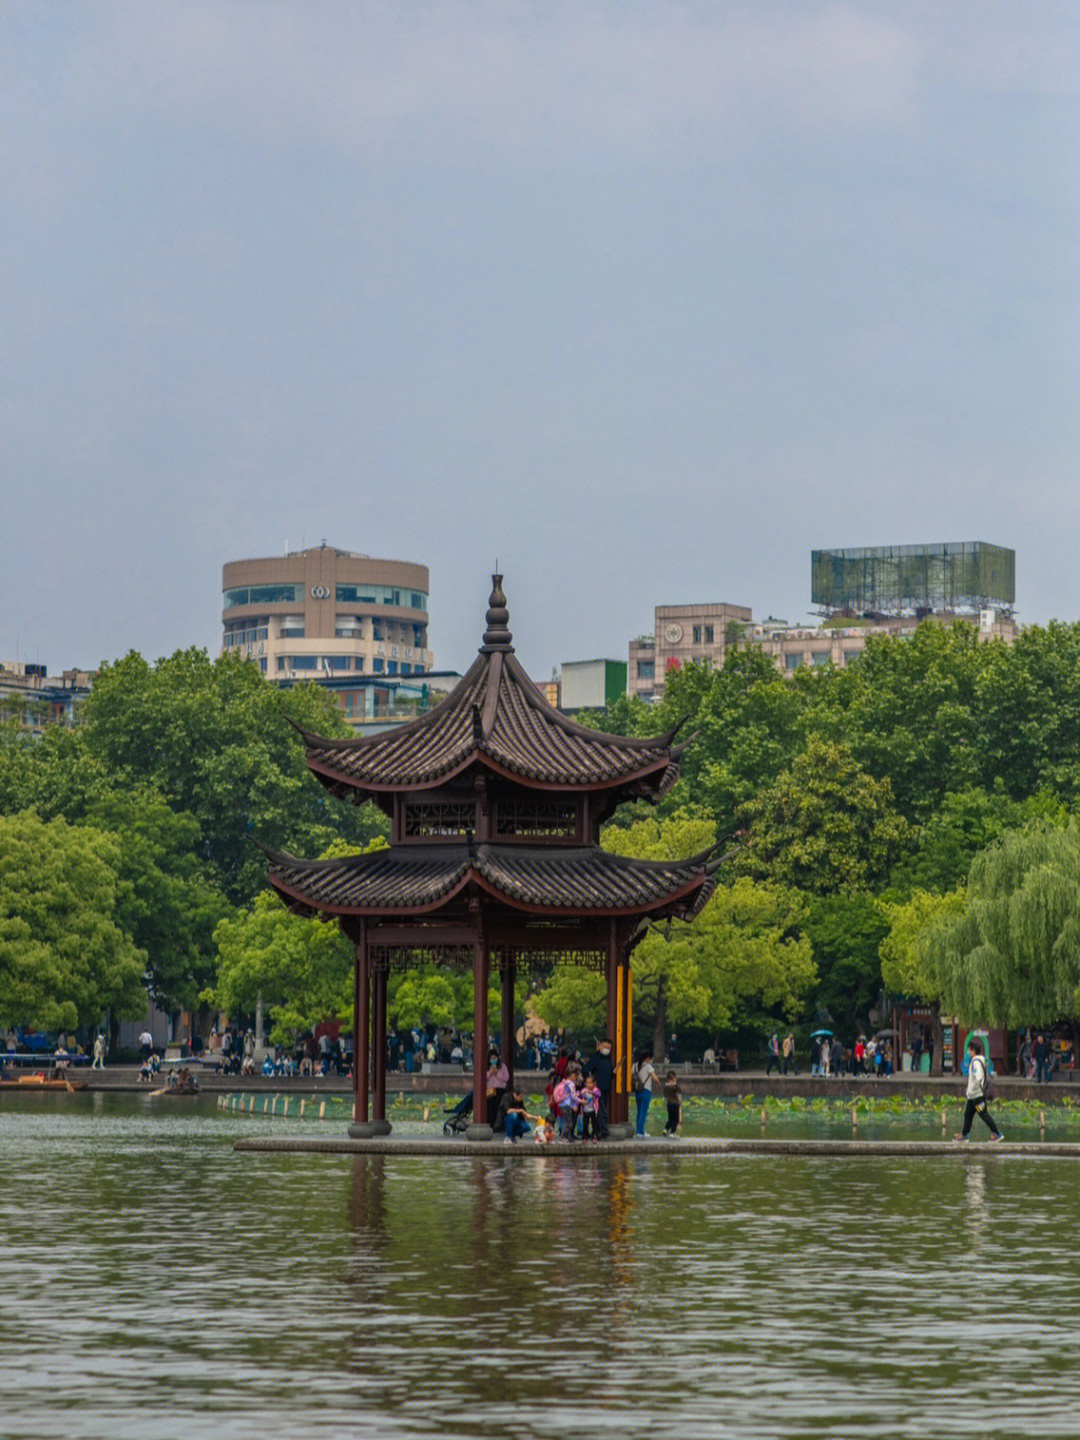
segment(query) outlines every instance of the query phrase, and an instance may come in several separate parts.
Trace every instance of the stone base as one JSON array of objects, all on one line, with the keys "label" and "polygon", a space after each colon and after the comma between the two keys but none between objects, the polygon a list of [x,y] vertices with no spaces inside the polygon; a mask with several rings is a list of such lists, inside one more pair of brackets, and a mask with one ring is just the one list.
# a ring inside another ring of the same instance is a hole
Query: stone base
[{"label": "stone base", "polygon": [[371,1120],[364,1122],[354,1122],[348,1126],[349,1137],[355,1139],[366,1139],[390,1135],[392,1128],[390,1122],[383,1120]]},{"label": "stone base", "polygon": [[635,1127],[633,1123],[627,1122],[618,1122],[609,1125],[609,1138],[612,1140],[625,1140],[631,1138],[635,1132]]},{"label": "stone base", "polygon": [[485,1123],[474,1123],[469,1125],[465,1133],[465,1138],[470,1141],[491,1141],[494,1137],[494,1133],[491,1127]]}]

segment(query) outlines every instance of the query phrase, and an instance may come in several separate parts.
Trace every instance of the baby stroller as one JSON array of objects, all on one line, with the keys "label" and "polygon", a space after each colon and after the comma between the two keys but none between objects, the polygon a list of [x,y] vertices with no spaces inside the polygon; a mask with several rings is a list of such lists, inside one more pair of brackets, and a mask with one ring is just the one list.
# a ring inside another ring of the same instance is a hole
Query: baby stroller
[{"label": "baby stroller", "polygon": [[451,1109],[444,1111],[449,1117],[444,1123],[443,1132],[445,1136],[461,1135],[467,1130],[471,1121],[473,1105],[473,1096],[470,1091]]}]

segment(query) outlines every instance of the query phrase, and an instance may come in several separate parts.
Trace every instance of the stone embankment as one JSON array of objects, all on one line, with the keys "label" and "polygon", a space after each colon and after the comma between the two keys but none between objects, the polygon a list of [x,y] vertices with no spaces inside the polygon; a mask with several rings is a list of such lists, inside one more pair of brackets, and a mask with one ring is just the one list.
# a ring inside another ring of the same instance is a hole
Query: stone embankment
[{"label": "stone embankment", "polygon": [[[848,1099],[859,1096],[898,1096],[909,1099],[958,1098],[966,1089],[965,1077],[899,1074],[882,1079],[849,1076],[828,1078],[807,1075],[767,1076],[760,1070],[706,1074],[697,1067],[679,1067],[680,1083],[684,1095],[735,1098],[747,1095],[761,1096]],[[308,1096],[349,1094],[353,1090],[351,1078],[334,1074],[324,1077],[246,1076],[219,1074],[208,1066],[191,1065],[202,1090],[208,1093],[230,1092],[294,1094]],[[457,1067],[433,1065],[424,1073],[392,1073],[387,1076],[387,1092],[442,1095],[463,1094],[472,1088],[472,1074]],[[1041,1100],[1051,1105],[1066,1099],[1080,1100],[1080,1085],[1074,1081],[1075,1072],[1067,1072],[1070,1078],[1043,1085],[1009,1076],[995,1076],[996,1089],[1003,1100]],[[100,1072],[81,1068],[77,1078],[86,1080],[92,1090],[139,1092],[165,1083],[160,1076],[152,1085],[138,1080],[138,1066],[114,1066]],[[517,1076],[527,1093],[541,1093],[547,1078],[541,1071],[522,1071]]]}]

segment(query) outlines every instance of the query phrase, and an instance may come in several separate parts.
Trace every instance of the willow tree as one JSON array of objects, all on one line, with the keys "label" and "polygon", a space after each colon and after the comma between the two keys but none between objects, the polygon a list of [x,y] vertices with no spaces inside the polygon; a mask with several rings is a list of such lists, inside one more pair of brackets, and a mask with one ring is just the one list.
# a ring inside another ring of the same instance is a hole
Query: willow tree
[{"label": "willow tree", "polygon": [[920,952],[937,968],[944,1002],[958,1014],[999,1026],[1043,1025],[1080,1016],[1080,828],[1074,818],[1064,827],[1044,823],[1010,833],[975,857],[969,876],[966,907],[959,916],[930,927],[919,937]]},{"label": "willow tree", "polygon": [[964,910],[965,892],[960,888],[943,894],[917,889],[903,902],[873,901],[889,930],[879,946],[882,979],[887,989],[906,998],[927,1004],[930,1008],[933,1034],[932,1073],[942,1074],[943,1037],[941,1002],[943,981],[941,960],[952,946],[951,936]]}]

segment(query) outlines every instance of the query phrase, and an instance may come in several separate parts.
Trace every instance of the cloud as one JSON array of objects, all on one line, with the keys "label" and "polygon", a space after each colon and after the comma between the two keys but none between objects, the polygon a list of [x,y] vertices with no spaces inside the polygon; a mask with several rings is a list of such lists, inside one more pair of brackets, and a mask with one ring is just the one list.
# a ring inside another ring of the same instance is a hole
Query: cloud
[{"label": "cloud", "polygon": [[136,106],[149,105],[233,128],[254,142],[332,145],[377,156],[406,147],[415,159],[454,146],[540,160],[579,152],[647,157],[714,145],[719,131],[734,141],[763,120],[816,132],[905,123],[917,96],[922,41],[901,17],[848,4],[743,6],[432,3],[341,5],[207,0],[153,6],[137,0],[114,7],[97,40],[115,69],[116,92]]}]

